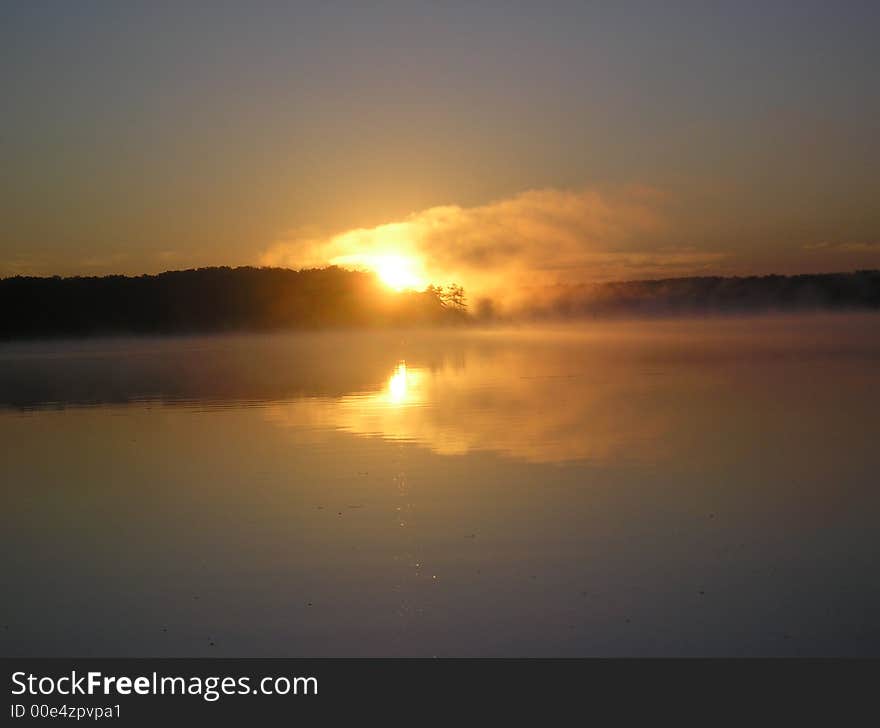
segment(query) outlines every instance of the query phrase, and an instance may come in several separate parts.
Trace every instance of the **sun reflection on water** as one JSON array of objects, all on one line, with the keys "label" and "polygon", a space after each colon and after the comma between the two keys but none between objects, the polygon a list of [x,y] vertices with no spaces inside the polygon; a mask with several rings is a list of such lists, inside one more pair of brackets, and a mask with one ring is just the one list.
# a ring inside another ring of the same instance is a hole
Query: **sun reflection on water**
[{"label": "sun reflection on water", "polygon": [[656,378],[639,375],[642,370],[596,363],[577,371],[577,387],[572,387],[572,361],[564,350],[554,360],[547,356],[537,365],[531,353],[471,357],[466,367],[445,363],[430,369],[399,359],[376,389],[330,398],[304,398],[274,406],[270,416],[276,422],[290,426],[342,431],[391,441],[419,443],[442,455],[461,455],[473,451],[492,451],[533,462],[558,462],[587,459],[598,461],[616,457],[655,461],[662,456],[662,436],[667,429],[667,411],[656,403],[646,407],[645,397],[665,395],[669,388],[660,389]]},{"label": "sun reflection on water", "polygon": [[407,401],[408,385],[408,376],[406,362],[402,359],[398,364],[394,372],[388,382],[388,399],[393,404],[403,404]]}]

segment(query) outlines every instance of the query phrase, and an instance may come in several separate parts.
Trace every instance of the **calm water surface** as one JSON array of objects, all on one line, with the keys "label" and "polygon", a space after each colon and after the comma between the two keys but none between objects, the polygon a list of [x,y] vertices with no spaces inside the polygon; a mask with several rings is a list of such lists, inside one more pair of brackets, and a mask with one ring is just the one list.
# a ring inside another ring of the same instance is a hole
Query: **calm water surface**
[{"label": "calm water surface", "polygon": [[0,345],[0,441],[2,445],[2,568],[5,594],[0,603],[0,652],[5,655],[277,656],[880,655],[880,477],[880,316],[806,316],[737,320],[602,323],[552,330],[267,335],[12,344]]}]

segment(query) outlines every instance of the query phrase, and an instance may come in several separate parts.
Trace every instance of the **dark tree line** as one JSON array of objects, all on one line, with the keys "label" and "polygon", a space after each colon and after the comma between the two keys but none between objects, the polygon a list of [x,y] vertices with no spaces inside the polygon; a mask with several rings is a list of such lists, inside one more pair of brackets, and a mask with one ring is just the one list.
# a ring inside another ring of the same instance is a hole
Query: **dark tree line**
[{"label": "dark tree line", "polygon": [[[148,334],[453,324],[469,319],[465,291],[461,286],[429,287],[423,292],[390,293],[372,274],[333,267],[298,271],[277,268],[217,267],[140,276],[74,277],[13,277],[0,280],[0,339],[111,334]],[[609,283],[563,289],[525,309],[538,316],[589,316],[615,314],[666,314],[821,309],[880,309],[880,270],[868,270],[849,273],[786,276],[734,277],[701,277]],[[491,320],[491,305],[487,308],[478,301],[477,319]]]},{"label": "dark tree line", "polygon": [[0,280],[0,338],[12,338],[106,334],[149,334],[297,328],[360,327],[451,323],[465,318],[463,295],[451,302],[435,289],[419,292],[390,293],[371,273],[344,270],[336,267],[298,271],[274,268],[218,267],[162,273],[158,275],[90,277],[13,277]]},{"label": "dark tree line", "polygon": [[572,287],[557,297],[540,312],[550,315],[596,315],[620,313],[629,314],[728,313],[759,311],[783,311],[821,309],[880,309],[880,270],[864,270],[848,273],[810,274],[789,276],[777,275],[738,277],[699,277],[602,283],[597,285]]}]

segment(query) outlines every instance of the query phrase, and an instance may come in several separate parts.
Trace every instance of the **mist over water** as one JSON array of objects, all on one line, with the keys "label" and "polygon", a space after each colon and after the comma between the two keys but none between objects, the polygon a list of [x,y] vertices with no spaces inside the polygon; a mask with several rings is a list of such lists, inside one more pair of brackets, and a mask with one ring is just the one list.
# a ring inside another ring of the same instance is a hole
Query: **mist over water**
[{"label": "mist over water", "polygon": [[639,320],[511,329],[219,336],[18,343],[0,345],[0,435],[5,446],[2,565],[13,598],[0,603],[0,647],[8,655],[485,655],[863,655],[880,653],[878,553],[880,404],[880,315],[835,315]]}]

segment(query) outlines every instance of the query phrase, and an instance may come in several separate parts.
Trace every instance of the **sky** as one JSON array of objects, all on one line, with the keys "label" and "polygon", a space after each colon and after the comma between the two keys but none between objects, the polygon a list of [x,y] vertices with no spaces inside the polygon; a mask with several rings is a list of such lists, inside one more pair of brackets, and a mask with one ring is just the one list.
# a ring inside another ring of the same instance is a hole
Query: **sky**
[{"label": "sky", "polygon": [[63,2],[7,0],[0,5],[0,154],[0,274],[136,274],[210,265],[373,265],[392,256],[418,282],[457,282],[489,292],[527,280],[550,284],[697,274],[793,273],[880,267],[880,2],[416,2]]}]

